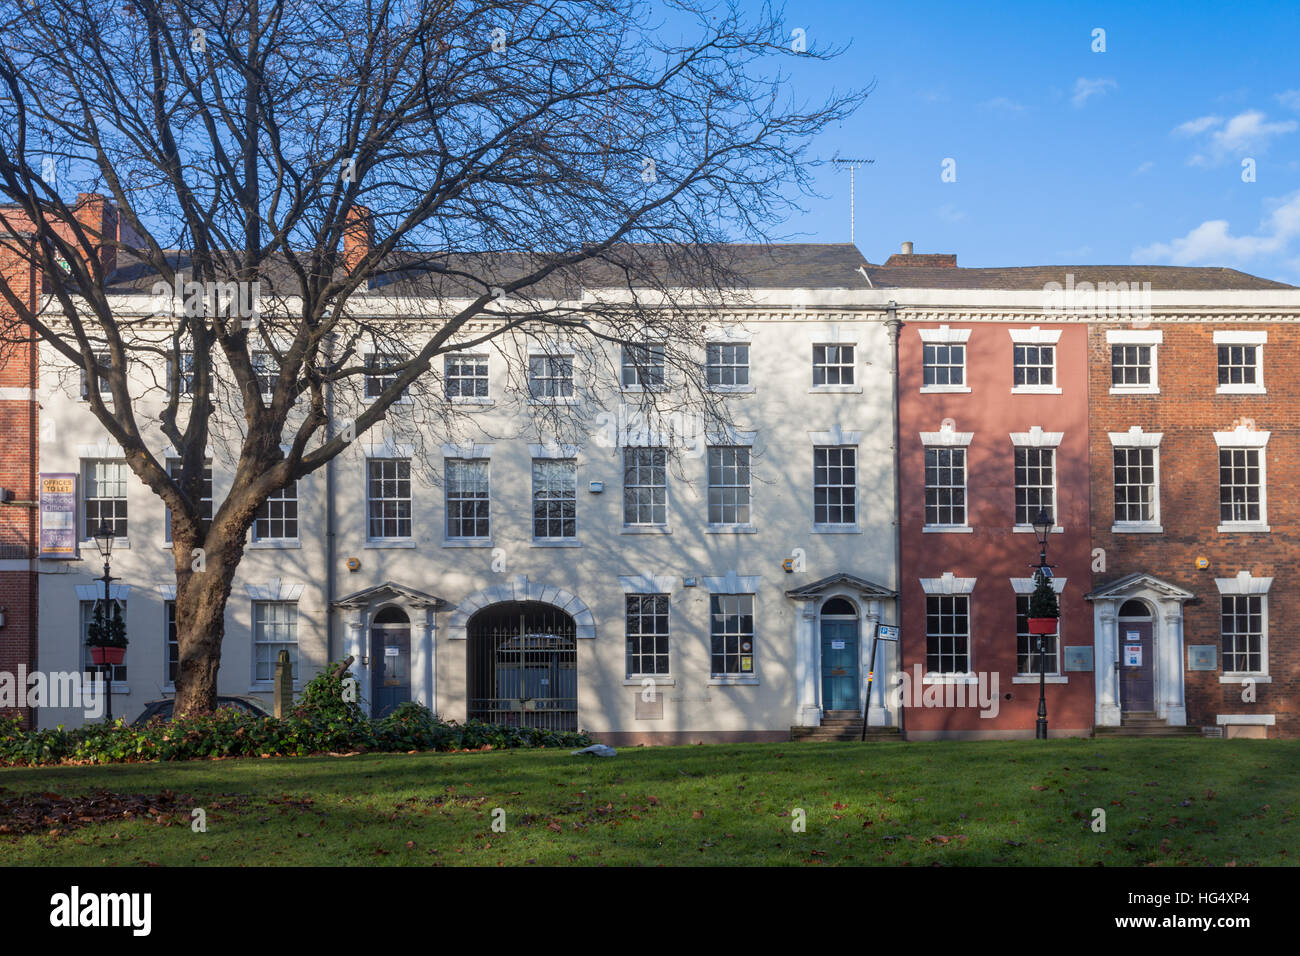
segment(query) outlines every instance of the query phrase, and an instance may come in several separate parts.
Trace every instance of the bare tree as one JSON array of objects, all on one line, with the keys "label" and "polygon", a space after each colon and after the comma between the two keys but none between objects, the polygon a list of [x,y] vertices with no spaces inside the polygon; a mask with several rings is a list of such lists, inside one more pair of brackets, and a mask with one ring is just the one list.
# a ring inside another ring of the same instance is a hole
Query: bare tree
[{"label": "bare tree", "polygon": [[[4,250],[44,279],[43,294],[30,298],[10,275],[0,285],[8,307],[7,342],[36,340],[85,377],[88,408],[124,451],[127,464],[171,511],[179,643],[177,710],[190,713],[214,707],[226,604],[250,527],[268,495],[319,469],[378,422],[423,414],[425,431],[454,428],[438,385],[442,353],[477,346],[510,351],[526,335],[580,340],[594,363],[618,346],[656,341],[675,376],[667,393],[648,388],[645,402],[687,404],[723,419],[700,377],[701,316],[743,293],[723,241],[764,242],[809,184],[805,152],[815,132],[849,115],[860,97],[852,92],[811,106],[793,103],[779,64],[784,57],[830,58],[839,50],[809,47],[765,4],[750,16],[729,0],[500,0],[46,0],[9,5],[0,28],[0,190],[11,205],[0,208]],[[233,484],[208,521],[199,508],[206,458],[223,429],[232,436]],[[169,445],[181,459],[171,470],[162,456]],[[527,359],[515,357],[522,390]]]}]

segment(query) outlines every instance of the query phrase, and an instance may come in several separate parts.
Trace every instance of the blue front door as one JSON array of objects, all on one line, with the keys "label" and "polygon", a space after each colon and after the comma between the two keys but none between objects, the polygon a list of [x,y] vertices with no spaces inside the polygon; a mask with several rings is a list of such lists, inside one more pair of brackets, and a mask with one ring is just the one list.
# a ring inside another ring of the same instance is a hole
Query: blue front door
[{"label": "blue front door", "polygon": [[824,710],[860,710],[859,681],[858,625],[856,620],[822,619],[821,625],[822,702]]}]

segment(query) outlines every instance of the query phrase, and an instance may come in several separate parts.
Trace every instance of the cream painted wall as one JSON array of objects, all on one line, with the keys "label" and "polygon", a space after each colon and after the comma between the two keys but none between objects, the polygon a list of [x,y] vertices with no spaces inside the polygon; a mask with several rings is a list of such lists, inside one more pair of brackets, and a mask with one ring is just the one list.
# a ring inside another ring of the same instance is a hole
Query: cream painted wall
[{"label": "cream painted wall", "polygon": [[[492,548],[443,548],[442,434],[383,425],[360,437],[337,461],[336,599],[390,581],[438,596],[451,606],[436,619],[437,709],[446,717],[465,717],[466,642],[449,638],[450,611],[475,592],[527,576],[530,582],[569,590],[590,609],[596,624],[594,639],[578,641],[579,724],[590,731],[650,732],[785,731],[796,721],[796,622],[803,609],[783,592],[841,571],[895,588],[890,353],[881,311],[830,313],[755,312],[726,323],[737,336],[750,338],[753,392],[729,398],[737,427],[753,431],[753,534],[707,533],[705,459],[683,450],[669,468],[669,535],[623,532],[621,455],[595,418],[578,438],[578,547],[543,547],[531,541],[529,445],[552,437],[535,431],[527,404],[506,396],[506,359],[494,350],[489,371],[495,404],[470,408],[455,440],[491,443]],[[269,694],[270,687],[253,685],[250,586],[299,586],[300,685],[331,657],[343,657],[348,629],[336,611],[335,648],[325,647],[325,476],[322,470],[299,483],[300,548],[248,549],[230,603],[220,679],[221,694]],[[163,588],[173,583],[171,551],[164,546],[163,505],[133,476],[129,492],[130,548],[115,550],[112,573],[128,585],[128,682],[115,692],[115,711],[132,718],[146,702],[166,695]],[[625,685],[624,594],[618,576],[671,576],[671,686],[664,686],[664,720],[638,722],[633,715],[640,684]],[[703,579],[732,573],[757,577],[754,686],[718,686],[710,681],[708,590]],[[812,517],[812,433],[837,427],[858,433],[859,534],[814,533]],[[40,663],[42,670],[77,670],[81,664],[75,585],[88,583],[101,571],[93,543],[87,544],[81,561],[40,561]],[[387,547],[366,540],[365,457],[388,444],[413,445],[413,546]],[[54,360],[42,376],[41,472],[79,472],[82,447],[99,443],[103,431],[77,397],[77,376],[53,374]],[[856,343],[856,391],[832,393],[812,391],[811,346],[824,342]],[[229,463],[214,451],[215,496],[219,503],[230,474]],[[80,713],[44,709],[40,726],[80,723]],[[789,575],[780,565],[801,548],[805,570]],[[413,612],[412,645],[418,644],[423,612]],[[620,396],[607,392],[605,408],[613,412]],[[603,494],[588,491],[590,481],[603,481]],[[360,559],[358,572],[345,569],[348,557]],[[700,580],[695,589],[682,586],[690,575]],[[887,601],[883,621],[897,620]]]}]

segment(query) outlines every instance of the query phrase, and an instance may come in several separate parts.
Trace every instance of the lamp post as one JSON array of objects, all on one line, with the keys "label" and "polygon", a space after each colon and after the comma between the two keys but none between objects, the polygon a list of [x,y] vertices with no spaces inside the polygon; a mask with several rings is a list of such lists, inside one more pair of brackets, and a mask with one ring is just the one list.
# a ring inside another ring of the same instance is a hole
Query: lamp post
[{"label": "lamp post", "polygon": [[[1040,550],[1039,559],[1035,575],[1035,585],[1051,578],[1051,566],[1047,562],[1047,542],[1053,526],[1052,517],[1041,507],[1032,523]],[[1048,725],[1045,692],[1045,635],[1040,633],[1036,635],[1039,664],[1039,697],[1035,738],[1044,740],[1048,739]]]},{"label": "lamp post", "polygon": [[[109,613],[110,587],[113,578],[110,573],[110,561],[115,535],[111,527],[101,523],[94,535],[95,542],[104,562],[101,580],[103,587],[102,596],[96,605],[95,613],[101,634],[106,633],[110,617]],[[112,711],[112,673],[114,664],[106,662],[103,666],[106,677],[106,723],[111,725],[113,720]]]}]

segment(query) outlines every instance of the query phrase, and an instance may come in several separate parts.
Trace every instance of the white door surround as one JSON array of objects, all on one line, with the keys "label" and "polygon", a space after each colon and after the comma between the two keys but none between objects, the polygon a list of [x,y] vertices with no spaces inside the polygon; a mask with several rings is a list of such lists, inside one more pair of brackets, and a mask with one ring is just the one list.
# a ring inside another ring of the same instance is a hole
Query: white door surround
[{"label": "white door surround", "polygon": [[1153,639],[1153,699],[1157,716],[1176,726],[1185,725],[1183,603],[1196,597],[1193,593],[1143,572],[1135,572],[1096,589],[1085,597],[1094,605],[1095,726],[1121,726],[1121,708],[1119,686],[1119,610],[1127,600],[1142,601],[1152,611]]},{"label": "white door surround", "polygon": [[[872,639],[876,628],[882,621],[885,602],[896,602],[896,593],[888,588],[846,573],[839,573],[804,586],[786,591],[786,596],[803,605],[795,617],[793,638],[796,651],[796,709],[794,715],[794,726],[815,727],[821,725],[824,710],[822,700],[820,610],[828,600],[837,597],[847,600],[857,608],[859,621],[859,671],[862,681],[866,681],[870,664]],[[898,642],[878,641],[875,662],[876,676],[872,684],[867,716],[867,725],[898,727],[900,717],[888,691],[892,686],[891,675],[898,673]]]},{"label": "white door surround", "polygon": [[375,651],[370,646],[372,620],[384,607],[397,606],[405,612],[410,622],[411,642],[411,699],[437,713],[436,679],[436,612],[448,605],[443,599],[391,582],[360,591],[336,601],[332,607],[345,611],[345,655],[354,657],[351,669],[358,682],[364,710],[370,713],[372,669],[370,662]]}]

